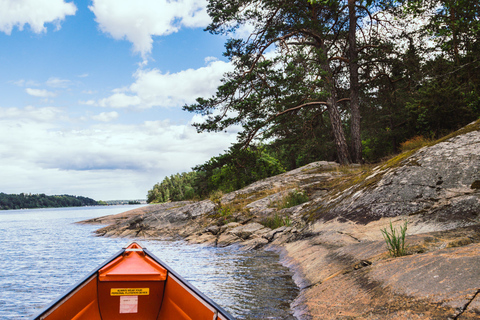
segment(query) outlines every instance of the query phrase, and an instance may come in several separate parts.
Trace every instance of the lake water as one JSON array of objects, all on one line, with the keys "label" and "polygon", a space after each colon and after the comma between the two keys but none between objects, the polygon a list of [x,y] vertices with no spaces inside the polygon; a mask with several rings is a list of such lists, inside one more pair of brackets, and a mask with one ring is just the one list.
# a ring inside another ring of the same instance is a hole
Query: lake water
[{"label": "lake water", "polygon": [[[110,206],[103,207],[62,208],[0,211],[0,308],[0,319],[28,319],[38,312],[131,241],[133,239],[95,237],[92,232],[100,226],[81,225],[74,222],[101,216],[123,212],[140,206]],[[278,255],[272,252],[259,251],[255,252],[243,252],[234,248],[216,248],[187,244],[181,241],[176,242],[138,240],[148,249],[195,286],[238,319],[295,319],[290,310],[290,304],[299,292],[288,269],[280,265]]]}]

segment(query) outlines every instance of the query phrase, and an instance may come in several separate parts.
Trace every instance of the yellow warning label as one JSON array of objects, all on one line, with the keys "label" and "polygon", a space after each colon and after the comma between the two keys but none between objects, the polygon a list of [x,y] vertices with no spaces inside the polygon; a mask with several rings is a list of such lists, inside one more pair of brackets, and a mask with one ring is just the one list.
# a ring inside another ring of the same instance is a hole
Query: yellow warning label
[{"label": "yellow warning label", "polygon": [[149,288],[112,288],[110,294],[112,296],[132,296],[145,295],[149,295]]}]

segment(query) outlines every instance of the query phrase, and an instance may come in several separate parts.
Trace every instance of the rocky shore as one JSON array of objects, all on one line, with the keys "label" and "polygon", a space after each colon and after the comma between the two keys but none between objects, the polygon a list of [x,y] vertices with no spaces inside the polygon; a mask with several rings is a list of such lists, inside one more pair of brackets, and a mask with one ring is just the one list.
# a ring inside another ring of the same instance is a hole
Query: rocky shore
[{"label": "rocky shore", "polygon": [[[295,271],[295,280],[301,291],[292,307],[298,319],[480,319],[480,120],[457,132],[428,146],[407,152],[376,166],[357,166],[341,167],[331,162],[317,162],[289,172],[257,182],[243,189],[199,202],[176,202],[150,205],[117,215],[98,218],[82,222],[106,225],[97,230],[97,235],[115,237],[135,237],[155,239],[184,239],[189,242],[215,246],[237,245],[244,250],[268,248],[280,252],[283,262]],[[406,256],[396,258],[390,257],[381,230],[391,223],[395,226],[403,225],[408,220]],[[306,195],[308,201],[294,206],[288,206],[289,195],[293,193]]]}]

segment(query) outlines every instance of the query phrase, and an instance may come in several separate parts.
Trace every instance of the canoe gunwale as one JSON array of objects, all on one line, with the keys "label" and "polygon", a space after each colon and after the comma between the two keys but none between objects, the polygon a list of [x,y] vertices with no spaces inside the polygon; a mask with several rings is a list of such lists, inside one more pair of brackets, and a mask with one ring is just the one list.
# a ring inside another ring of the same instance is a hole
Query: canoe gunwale
[{"label": "canoe gunwale", "polygon": [[92,280],[92,278],[98,278],[99,274],[99,270],[106,266],[111,262],[127,252],[132,251],[142,251],[157,263],[167,270],[167,279],[171,274],[176,281],[190,290],[203,303],[214,309],[216,315],[215,319],[220,319],[221,315],[222,319],[231,320],[237,320],[215,302],[204,294],[156,256],[143,246],[142,249],[128,249],[124,248],[119,251],[101,264],[91,272],[64,292],[57,298],[29,320],[43,320],[65,301],[71,296]]}]

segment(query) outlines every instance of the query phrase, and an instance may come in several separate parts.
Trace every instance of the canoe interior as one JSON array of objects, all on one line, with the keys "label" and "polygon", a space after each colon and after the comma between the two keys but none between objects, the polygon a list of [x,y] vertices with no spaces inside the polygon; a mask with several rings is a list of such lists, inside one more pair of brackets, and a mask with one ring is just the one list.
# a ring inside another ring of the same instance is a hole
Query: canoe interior
[{"label": "canoe interior", "polygon": [[132,243],[123,251],[74,287],[71,291],[54,303],[33,319],[38,320],[154,320],[213,320],[217,319],[230,320],[234,318],[192,286],[146,250],[136,243]]}]

